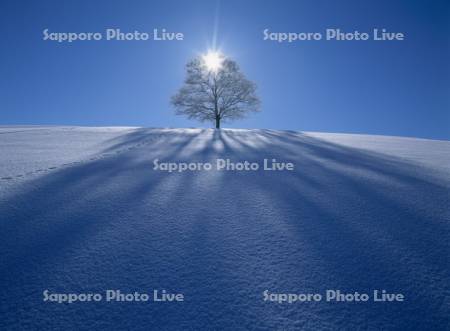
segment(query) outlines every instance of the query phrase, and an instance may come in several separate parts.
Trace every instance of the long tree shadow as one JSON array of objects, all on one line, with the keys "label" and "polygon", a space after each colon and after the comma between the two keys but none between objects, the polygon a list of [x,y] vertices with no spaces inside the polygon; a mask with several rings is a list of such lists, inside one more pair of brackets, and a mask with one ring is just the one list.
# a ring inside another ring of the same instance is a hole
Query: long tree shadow
[{"label": "long tree shadow", "polygon": [[[213,130],[192,130],[174,134],[169,131],[141,129],[118,138],[102,152],[109,153],[119,149],[127,152],[52,172],[22,185],[1,200],[0,211],[1,280],[6,290],[3,295],[16,299],[0,304],[1,309],[32,307],[33,300],[28,304],[21,293],[25,287],[28,295],[34,296],[45,287],[73,290],[86,287],[91,290],[117,286],[136,288],[160,285],[182,290],[191,296],[191,307],[151,307],[155,315],[137,318],[155,326],[160,322],[197,328],[220,328],[225,325],[251,328],[250,320],[259,319],[259,328],[290,328],[295,322],[307,323],[304,310],[264,305],[258,295],[266,288],[290,292],[305,289],[313,291],[335,288],[351,291],[367,291],[375,287],[403,291],[418,302],[402,306],[364,305],[352,306],[360,315],[351,320],[339,318],[336,314],[348,314],[348,305],[334,306],[328,317],[314,304],[310,317],[326,325],[340,323],[360,327],[369,316],[372,320],[370,327],[409,325],[441,327],[444,319],[442,288],[450,278],[449,239],[448,179],[428,174],[426,168],[411,164],[403,159],[335,144],[297,132]],[[154,158],[175,162],[213,162],[218,158],[261,163],[264,158],[295,162],[296,170],[292,173],[223,171],[167,173],[151,170]],[[110,321],[125,327],[117,311],[130,318],[143,308],[111,308],[115,315]],[[93,318],[93,313],[84,306],[75,306],[74,311]],[[64,307],[38,308],[43,313],[55,308],[62,314],[68,314]],[[14,317],[8,315],[10,323],[14,326]],[[57,278],[50,270],[61,273]]]},{"label": "long tree shadow", "polygon": [[[299,166],[298,170],[290,176],[263,173],[253,174],[226,173],[219,177],[221,181],[213,195],[220,195],[222,203],[226,208],[218,206],[219,211],[200,216],[205,227],[211,221],[231,222],[232,218],[223,217],[232,206],[222,202],[228,200],[237,205],[244,200],[243,206],[235,211],[240,215],[238,222],[250,222],[255,230],[262,226],[255,220],[265,218],[253,205],[268,205],[272,207],[270,218],[278,217],[277,221],[287,223],[290,231],[297,234],[297,240],[306,242],[308,248],[316,253],[314,262],[318,260],[332,277],[322,276],[315,280],[313,288],[323,288],[332,284],[340,288],[372,290],[386,287],[405,292],[416,303],[401,310],[392,310],[391,319],[400,312],[405,319],[401,322],[409,322],[426,307],[429,321],[436,321],[436,326],[444,323],[441,305],[443,300],[442,289],[450,278],[449,267],[449,211],[447,203],[450,182],[445,178],[437,178],[424,167],[409,163],[399,158],[342,146],[304,135],[275,137],[272,133],[248,134],[224,130],[215,134],[215,140],[219,139],[223,144],[220,155],[236,160],[261,160],[261,156],[283,160],[287,157]],[[291,268],[281,268],[294,288],[296,282],[305,272],[292,260]],[[270,264],[278,257],[280,265],[290,258],[286,251],[274,254],[278,245],[274,243],[262,257],[273,255]],[[371,317],[362,313],[360,323],[367,317],[375,318],[386,309],[381,306],[369,309]],[[269,273],[267,269],[261,268],[261,279]],[[263,191],[263,203],[255,197]],[[275,279],[274,284],[286,283],[283,279]],[[208,149],[199,152],[206,157]],[[265,263],[257,260],[260,266]]]}]

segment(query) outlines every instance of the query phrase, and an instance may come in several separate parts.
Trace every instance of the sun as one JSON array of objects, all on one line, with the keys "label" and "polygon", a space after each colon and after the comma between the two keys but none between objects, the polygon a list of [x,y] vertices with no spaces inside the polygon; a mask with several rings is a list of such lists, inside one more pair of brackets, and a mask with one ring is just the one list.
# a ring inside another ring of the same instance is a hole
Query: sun
[{"label": "sun", "polygon": [[221,53],[214,51],[207,51],[209,52],[202,56],[202,58],[206,67],[208,71],[215,72],[219,71],[222,66],[222,63],[224,59],[223,55]]}]

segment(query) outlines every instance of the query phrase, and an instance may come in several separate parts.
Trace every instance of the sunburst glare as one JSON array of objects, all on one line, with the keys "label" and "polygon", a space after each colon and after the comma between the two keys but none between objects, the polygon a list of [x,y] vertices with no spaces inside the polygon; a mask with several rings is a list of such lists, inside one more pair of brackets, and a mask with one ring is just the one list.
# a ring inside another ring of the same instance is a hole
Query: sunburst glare
[{"label": "sunburst glare", "polygon": [[208,70],[208,71],[215,72],[219,71],[222,66],[223,61],[224,59],[223,55],[219,52],[215,51],[207,51],[209,52],[202,56],[205,65]]}]

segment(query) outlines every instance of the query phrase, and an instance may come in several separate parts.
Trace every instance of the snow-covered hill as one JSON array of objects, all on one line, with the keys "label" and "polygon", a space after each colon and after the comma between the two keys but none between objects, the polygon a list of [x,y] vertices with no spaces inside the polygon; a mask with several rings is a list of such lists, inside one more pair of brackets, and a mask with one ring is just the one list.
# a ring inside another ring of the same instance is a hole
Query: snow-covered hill
[{"label": "snow-covered hill", "polygon": [[[52,127],[0,127],[0,295],[1,329],[165,329],[207,330],[228,329],[444,329],[450,327],[450,223],[449,191],[450,187],[450,142],[398,137],[263,130],[226,130]],[[184,294],[184,302],[80,302],[61,304],[43,301],[43,290],[53,293],[103,293],[108,289],[118,289],[124,292],[152,293],[153,289]],[[199,171],[169,172],[153,169],[153,161],[215,163],[218,158],[259,163],[266,159],[294,163],[295,171]],[[328,290],[340,290],[344,293],[372,293],[377,290],[404,294],[404,302],[310,302],[280,303],[263,300],[266,289],[271,293],[324,293]]]}]

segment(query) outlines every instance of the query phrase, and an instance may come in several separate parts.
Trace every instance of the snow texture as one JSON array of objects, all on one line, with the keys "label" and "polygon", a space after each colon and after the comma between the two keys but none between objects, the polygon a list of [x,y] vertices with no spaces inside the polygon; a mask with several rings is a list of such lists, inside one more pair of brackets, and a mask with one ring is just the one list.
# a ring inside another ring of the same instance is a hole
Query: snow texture
[{"label": "snow texture", "polygon": [[[234,130],[46,127],[0,127],[0,329],[5,330],[266,330],[323,329],[450,330],[450,259],[449,234],[450,142],[398,137],[263,130]],[[215,162],[216,157],[260,162],[267,157],[296,164],[294,172],[236,172],[214,171],[171,173],[152,170],[155,158],[172,162]],[[184,294],[186,301],[178,303],[135,302],[125,303],[98,302],[63,304],[42,302],[45,288],[54,293],[103,292],[107,289],[144,293],[157,289]],[[263,301],[263,290],[278,293],[323,293],[328,289],[338,289],[347,293],[371,293],[375,289],[405,294],[405,302],[386,303],[372,302],[318,302],[283,304]]]}]

